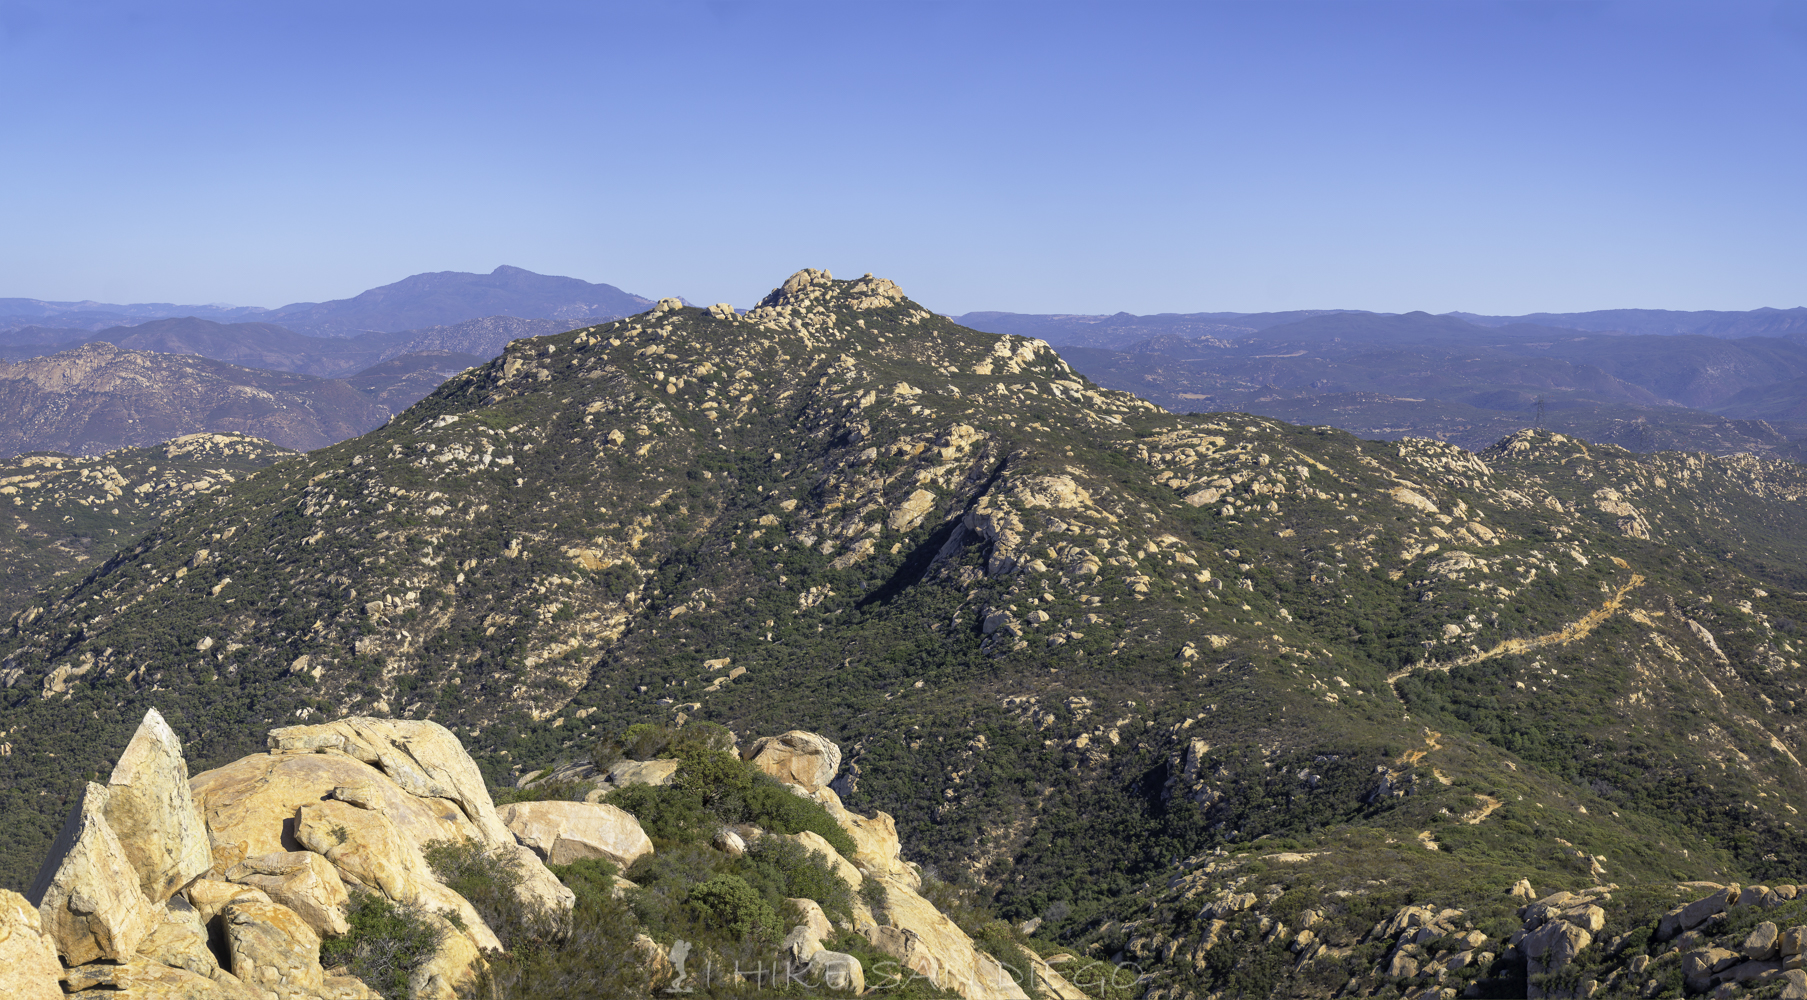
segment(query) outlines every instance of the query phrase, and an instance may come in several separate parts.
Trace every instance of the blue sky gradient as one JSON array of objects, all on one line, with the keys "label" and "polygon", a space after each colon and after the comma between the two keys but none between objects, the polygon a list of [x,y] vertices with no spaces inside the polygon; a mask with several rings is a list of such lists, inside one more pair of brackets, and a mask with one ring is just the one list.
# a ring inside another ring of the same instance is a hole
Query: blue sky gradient
[{"label": "blue sky gradient", "polygon": [[938,311],[1131,312],[1345,308],[1513,313],[1611,308],[1739,309],[1807,303],[1807,4],[1748,3],[632,3],[0,3],[0,297],[276,304],[344,297],[416,272],[514,266],[615,284],[632,292],[747,305],[799,266],[883,274]]}]

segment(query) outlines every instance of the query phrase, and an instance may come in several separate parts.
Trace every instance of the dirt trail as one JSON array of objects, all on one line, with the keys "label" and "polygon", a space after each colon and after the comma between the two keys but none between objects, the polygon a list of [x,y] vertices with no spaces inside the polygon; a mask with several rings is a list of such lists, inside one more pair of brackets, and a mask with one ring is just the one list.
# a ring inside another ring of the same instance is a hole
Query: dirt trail
[{"label": "dirt trail", "polygon": [[1487,650],[1442,663],[1421,663],[1388,675],[1388,682],[1393,683],[1418,670],[1434,670],[1446,672],[1457,666],[1465,666],[1509,654],[1520,654],[1551,646],[1567,644],[1585,637],[1614,614],[1620,611],[1627,593],[1645,583],[1645,577],[1634,573],[1628,582],[1600,607],[1556,632],[1527,639],[1508,639]]}]

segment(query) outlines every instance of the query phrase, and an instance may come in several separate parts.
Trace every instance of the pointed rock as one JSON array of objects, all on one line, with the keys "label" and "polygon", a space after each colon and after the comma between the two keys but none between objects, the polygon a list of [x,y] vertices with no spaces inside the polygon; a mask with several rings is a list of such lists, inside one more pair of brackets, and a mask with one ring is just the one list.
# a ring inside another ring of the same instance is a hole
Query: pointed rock
[{"label": "pointed rock", "polygon": [[155,708],[149,710],[109,778],[105,817],[139,875],[141,890],[154,903],[160,903],[211,868],[213,859],[204,821],[190,791],[188,771],[179,739]]},{"label": "pointed rock", "polygon": [[0,995],[10,1000],[61,1000],[64,994],[58,982],[63,971],[51,938],[44,932],[39,915],[21,895],[0,888]]},{"label": "pointed rock", "polygon": [[100,960],[129,961],[158,918],[155,905],[143,894],[138,873],[104,817],[109,790],[91,781],[56,839],[29,897],[37,903],[44,927],[56,943],[58,952],[70,966]]}]

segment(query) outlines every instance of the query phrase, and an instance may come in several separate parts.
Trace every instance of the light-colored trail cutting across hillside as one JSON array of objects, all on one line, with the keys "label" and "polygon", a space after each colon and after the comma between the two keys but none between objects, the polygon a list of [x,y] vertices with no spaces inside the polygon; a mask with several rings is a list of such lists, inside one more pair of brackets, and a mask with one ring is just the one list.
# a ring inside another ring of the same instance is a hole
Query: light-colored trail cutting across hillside
[{"label": "light-colored trail cutting across hillside", "polygon": [[1527,639],[1510,639],[1500,642],[1490,649],[1442,663],[1424,662],[1388,675],[1389,685],[1419,670],[1432,670],[1447,672],[1455,667],[1469,665],[1505,655],[1526,653],[1546,647],[1564,645],[1585,637],[1614,614],[1621,611],[1626,594],[1645,583],[1645,577],[1634,573],[1628,582],[1600,607],[1556,632]]}]

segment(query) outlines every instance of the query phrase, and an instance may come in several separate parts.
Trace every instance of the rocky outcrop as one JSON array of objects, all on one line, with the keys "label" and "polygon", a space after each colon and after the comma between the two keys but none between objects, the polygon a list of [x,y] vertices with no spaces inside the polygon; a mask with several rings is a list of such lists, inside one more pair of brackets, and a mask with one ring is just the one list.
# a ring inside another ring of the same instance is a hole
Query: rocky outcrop
[{"label": "rocky outcrop", "polygon": [[[431,723],[355,718],[328,725],[273,731],[270,751],[188,779],[179,739],[155,710],[146,717],[105,786],[90,783],[33,887],[37,922],[8,917],[0,953],[46,940],[69,968],[63,976],[68,993],[266,1000],[356,1000],[376,996],[355,978],[328,976],[319,961],[321,938],[347,934],[351,886],[417,909],[439,932],[438,950],[415,972],[412,996],[451,998],[485,951],[501,945],[469,902],[437,880],[422,850],[434,841],[469,842],[521,858],[523,900],[554,913],[570,908],[571,894],[503,824],[475,767],[451,733]],[[55,987],[23,952],[5,968],[31,969],[39,982]],[[14,994],[33,995],[24,984]]]},{"label": "rocky outcrop", "polygon": [[141,878],[104,817],[108,789],[90,781],[58,837],[29,897],[37,906],[46,931],[56,943],[59,954],[72,966],[100,960],[129,961],[156,919],[155,906],[142,892]]},{"label": "rocky outcrop", "polygon": [[501,807],[500,817],[521,844],[531,849],[549,864],[564,865],[586,858],[604,858],[625,869],[640,858],[653,852],[653,845],[634,816],[615,806],[603,803],[546,800],[511,804]]},{"label": "rocky outcrop", "polygon": [[159,921],[138,948],[138,956],[168,967],[177,968],[212,979],[218,977],[221,971],[216,957],[209,948],[208,931],[196,908],[178,894],[171,898],[164,907]]},{"label": "rocky outcrop", "polygon": [[52,938],[45,932],[37,911],[22,896],[8,890],[0,890],[0,995],[12,1000],[61,1000],[63,992],[56,982],[63,971]]},{"label": "rocky outcrop", "polygon": [[189,776],[178,738],[155,708],[150,710],[109,776],[105,818],[140,877],[141,889],[150,900],[159,903],[210,869],[213,861],[205,825],[188,787]]},{"label": "rocky outcrop", "polygon": [[228,905],[222,913],[225,935],[232,963],[232,972],[243,983],[275,995],[280,1000],[318,996],[324,987],[324,971],[319,962],[320,938],[297,913],[280,904],[271,902],[238,901]]},{"label": "rocky outcrop", "polygon": [[323,936],[338,936],[349,932],[344,912],[349,899],[344,883],[334,866],[321,855],[308,850],[263,855],[241,862],[226,873],[228,880],[262,890],[271,900],[293,909],[317,933]]},{"label": "rocky outcrop", "polygon": [[[654,849],[636,817],[608,803],[549,800],[494,807],[472,763],[449,732],[430,724],[363,719],[273,731],[268,751],[188,779],[178,739],[160,717],[151,714],[113,775],[119,790],[91,783],[43,870],[40,909],[0,907],[0,976],[24,976],[14,993],[23,998],[112,994],[238,1000],[366,1000],[375,996],[357,979],[329,976],[320,961],[322,940],[351,932],[347,911],[354,891],[366,891],[410,907],[437,932],[436,951],[411,974],[409,997],[452,1000],[499,940],[468,901],[439,881],[426,860],[428,844],[461,840],[515,853],[551,879],[545,865],[602,857],[626,868]],[[1067,984],[1043,962],[1031,970],[1009,970],[918,893],[922,877],[902,856],[894,820],[882,812],[869,817],[848,811],[829,785],[840,765],[839,747],[817,734],[795,731],[757,741],[747,757],[823,807],[856,844],[848,858],[817,833],[774,834],[747,827],[721,833],[721,850],[763,836],[783,836],[820,855],[853,889],[879,879],[883,893],[862,893],[852,904],[852,929],[902,966],[969,1000],[1025,997],[1018,980],[1034,974],[1054,997],[1070,996]],[[793,899],[796,917],[779,955],[795,973],[831,990],[863,992],[866,974],[857,957],[826,948],[836,929],[817,900]],[[133,832],[131,844],[116,836],[109,815]],[[617,880],[617,895],[639,891],[633,883]],[[193,849],[200,836],[211,846],[205,857]],[[555,913],[569,892],[543,905]]]},{"label": "rocky outcrop", "polygon": [[796,785],[813,792],[826,787],[839,769],[842,757],[840,749],[835,743],[817,734],[800,731],[791,731],[775,737],[763,737],[752,742],[742,756],[766,773],[785,783]]},{"label": "rocky outcrop", "polygon": [[242,857],[301,849],[298,842],[283,840],[283,820],[292,820],[301,805],[329,799],[381,811],[416,852],[434,840],[472,840],[492,850],[514,852],[521,860],[522,883],[516,890],[528,905],[569,910],[573,896],[530,851],[518,846],[497,813],[479,773],[455,736],[438,724],[425,721],[351,718],[320,726],[287,727],[270,732],[270,754],[249,757],[194,779],[194,790],[216,840],[242,846]]}]

